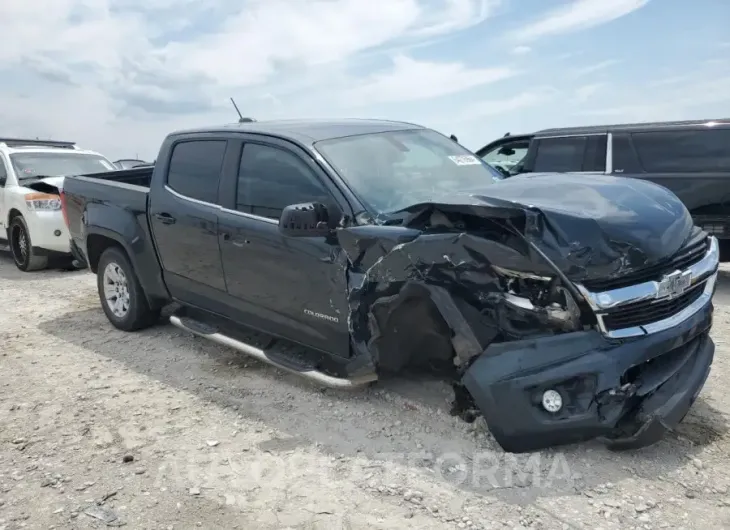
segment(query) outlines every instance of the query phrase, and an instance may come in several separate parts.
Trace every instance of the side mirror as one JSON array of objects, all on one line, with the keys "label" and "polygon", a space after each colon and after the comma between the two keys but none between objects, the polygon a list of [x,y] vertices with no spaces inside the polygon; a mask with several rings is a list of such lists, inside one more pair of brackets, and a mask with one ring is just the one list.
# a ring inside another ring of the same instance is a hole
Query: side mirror
[{"label": "side mirror", "polygon": [[309,237],[324,236],[330,233],[330,213],[325,205],[317,202],[288,205],[283,210],[279,222],[279,232],[289,237]]},{"label": "side mirror", "polygon": [[6,183],[7,179],[7,177],[5,176],[0,176],[0,187],[4,187]]}]

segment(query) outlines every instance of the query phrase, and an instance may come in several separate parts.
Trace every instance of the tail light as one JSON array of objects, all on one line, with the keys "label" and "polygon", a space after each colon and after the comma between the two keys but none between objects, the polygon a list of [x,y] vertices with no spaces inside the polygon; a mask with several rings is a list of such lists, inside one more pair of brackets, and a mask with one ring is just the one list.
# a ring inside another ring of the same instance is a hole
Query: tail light
[{"label": "tail light", "polygon": [[64,190],[60,190],[60,196],[61,208],[64,221],[68,229],[69,228],[70,229],[68,216],[67,211],[67,202]]}]

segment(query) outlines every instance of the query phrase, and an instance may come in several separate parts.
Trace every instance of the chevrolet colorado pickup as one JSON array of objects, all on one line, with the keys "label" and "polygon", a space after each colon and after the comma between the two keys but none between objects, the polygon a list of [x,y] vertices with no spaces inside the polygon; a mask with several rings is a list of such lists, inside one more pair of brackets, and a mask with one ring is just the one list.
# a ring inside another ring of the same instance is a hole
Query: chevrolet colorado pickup
[{"label": "chevrolet colorado pickup", "polygon": [[591,179],[565,174],[544,178],[501,179],[499,173],[456,142],[432,130],[408,123],[369,120],[252,122],[172,133],[165,139],[154,167],[137,169],[137,184],[84,176],[66,178],[61,200],[73,243],[96,275],[101,305],[112,325],[131,332],[158,322],[161,308],[174,300],[177,308],[170,318],[173,325],[330,387],[351,388],[374,383],[380,374],[409,369],[435,369],[449,379],[455,390],[455,412],[470,420],[481,412],[498,443],[509,452],[522,452],[600,437],[612,448],[636,448],[652,444],[682,420],[705,383],[716,351],[710,335],[718,260],[717,240],[696,227],[679,199],[663,187],[645,181],[604,176]]}]

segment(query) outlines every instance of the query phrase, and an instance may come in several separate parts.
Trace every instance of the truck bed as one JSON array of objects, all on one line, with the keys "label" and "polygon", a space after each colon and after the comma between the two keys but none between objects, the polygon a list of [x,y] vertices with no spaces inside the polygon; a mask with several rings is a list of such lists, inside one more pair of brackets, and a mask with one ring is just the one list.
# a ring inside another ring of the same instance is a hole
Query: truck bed
[{"label": "truck bed", "polygon": [[83,219],[90,220],[105,226],[102,218],[109,215],[108,206],[131,215],[142,231],[148,232],[146,214],[152,171],[152,167],[129,169],[79,176],[65,177],[63,185],[63,200],[67,219],[71,221],[69,227],[72,243],[80,246],[86,238],[84,223]]},{"label": "truck bed", "polygon": [[131,184],[136,186],[149,188],[154,167],[150,165],[142,167],[129,169],[109,171],[105,172],[81,175],[80,177],[114,182]]}]

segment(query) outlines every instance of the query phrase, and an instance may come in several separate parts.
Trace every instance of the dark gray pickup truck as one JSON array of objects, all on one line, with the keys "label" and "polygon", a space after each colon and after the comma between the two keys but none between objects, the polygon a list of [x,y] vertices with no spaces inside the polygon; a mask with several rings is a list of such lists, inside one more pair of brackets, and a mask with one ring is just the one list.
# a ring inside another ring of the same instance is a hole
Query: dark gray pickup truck
[{"label": "dark gray pickup truck", "polygon": [[455,386],[454,413],[470,421],[481,413],[502,448],[515,453],[600,437],[615,449],[648,446],[683,419],[705,383],[715,353],[710,334],[718,259],[717,240],[694,226],[687,210],[672,192],[649,182],[605,176],[587,179],[575,174],[501,179],[500,173],[449,138],[417,125],[390,121],[348,120],[253,122],[174,133],[167,137],[153,166],[103,176],[68,177],[63,184],[62,203],[74,247],[97,276],[101,305],[112,325],[129,332],[157,323],[161,308],[174,300],[180,307],[169,320],[179,327],[330,387],[349,388],[374,383],[381,373],[424,367],[438,371]]}]

